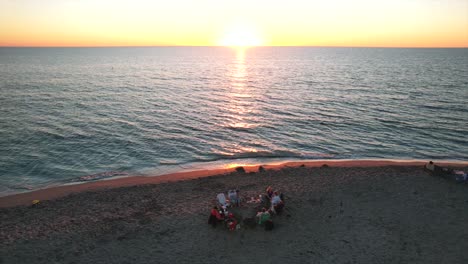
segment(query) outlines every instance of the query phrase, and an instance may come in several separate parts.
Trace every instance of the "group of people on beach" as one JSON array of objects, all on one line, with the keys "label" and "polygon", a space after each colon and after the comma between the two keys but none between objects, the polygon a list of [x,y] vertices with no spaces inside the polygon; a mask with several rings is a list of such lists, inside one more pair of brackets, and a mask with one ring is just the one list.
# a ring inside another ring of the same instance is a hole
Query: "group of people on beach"
[{"label": "group of people on beach", "polygon": [[465,171],[456,170],[449,168],[439,166],[435,164],[431,161],[429,161],[424,167],[425,170],[431,174],[436,176],[440,176],[446,178],[454,178],[458,183],[468,182],[468,173],[463,172]]},{"label": "group of people on beach", "polygon": [[239,189],[234,190],[229,190],[228,193],[229,201],[226,197],[224,193],[217,194],[217,201],[218,205],[217,205],[212,208],[208,222],[210,224],[215,228],[218,222],[224,222],[229,229],[229,230],[233,230],[240,227],[237,222],[237,219],[235,218],[233,213],[228,211],[228,207],[240,206],[241,202],[240,193]]},{"label": "group of people on beach", "polygon": [[282,213],[284,206],[284,195],[279,193],[278,191],[273,191],[273,189],[270,185],[266,190],[266,194],[265,199],[262,199],[262,204],[266,206],[261,209],[261,210],[257,212],[256,216],[256,220],[259,225],[265,225],[265,230],[273,230],[273,222],[271,218],[272,215],[277,215]]},{"label": "group of people on beach", "polygon": [[[254,217],[249,217],[244,219],[244,224],[251,226],[257,224],[265,226],[265,230],[273,230],[273,225],[272,216],[274,215],[281,214],[284,208],[284,195],[279,193],[278,191],[273,191],[272,187],[268,185],[264,195],[259,195],[259,199],[252,199],[246,203],[260,203],[259,212],[258,210]],[[230,190],[227,192],[229,199],[228,201],[225,197],[225,193],[221,193],[217,195],[217,205],[212,208],[209,216],[208,223],[214,227],[216,227],[218,223],[223,223],[230,231],[242,228],[241,224],[233,213],[227,208],[240,207],[242,204],[242,200],[240,196],[240,191],[238,190]]]}]

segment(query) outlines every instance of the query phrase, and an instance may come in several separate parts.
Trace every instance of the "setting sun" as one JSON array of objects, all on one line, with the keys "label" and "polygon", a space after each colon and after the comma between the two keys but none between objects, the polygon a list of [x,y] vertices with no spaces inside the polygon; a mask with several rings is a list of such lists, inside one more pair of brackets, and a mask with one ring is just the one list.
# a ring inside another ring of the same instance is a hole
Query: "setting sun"
[{"label": "setting sun", "polygon": [[228,46],[237,47],[260,46],[325,46],[380,47],[468,47],[468,21],[467,16],[468,0],[452,0],[438,1],[416,0],[410,1],[360,0],[356,1],[336,0],[332,1],[318,0],[294,0],[290,2],[278,1],[218,1],[212,0],[200,1],[102,0],[98,1],[86,0],[23,0],[19,1],[0,1],[0,46]]},{"label": "setting sun", "polygon": [[264,44],[259,32],[255,27],[246,23],[240,23],[227,27],[224,33],[218,43],[218,45],[224,46],[239,47],[260,46]]}]

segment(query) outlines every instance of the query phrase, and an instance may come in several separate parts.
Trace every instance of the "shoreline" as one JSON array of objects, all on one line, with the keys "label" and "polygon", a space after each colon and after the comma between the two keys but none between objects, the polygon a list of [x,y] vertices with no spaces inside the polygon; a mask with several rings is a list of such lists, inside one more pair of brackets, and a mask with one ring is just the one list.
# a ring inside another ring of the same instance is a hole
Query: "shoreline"
[{"label": "shoreline", "polygon": [[[294,168],[303,166],[308,167],[320,167],[324,165],[331,167],[374,167],[397,166],[422,166],[428,162],[427,160],[406,160],[384,159],[366,159],[348,160],[309,160],[287,161],[280,163],[247,165],[241,164],[233,164],[224,168],[207,169],[179,172],[156,176],[138,176],[120,177],[89,182],[85,182],[78,184],[49,187],[28,192],[18,193],[0,197],[0,208],[4,208],[25,205],[30,205],[33,200],[52,200],[76,193],[141,185],[166,183],[201,178],[224,175],[235,172],[237,167],[243,167],[246,173],[253,173],[258,172],[260,165],[266,170],[280,170],[284,168]],[[440,161],[434,160],[434,162],[441,166],[462,167],[468,166],[468,161]]]}]

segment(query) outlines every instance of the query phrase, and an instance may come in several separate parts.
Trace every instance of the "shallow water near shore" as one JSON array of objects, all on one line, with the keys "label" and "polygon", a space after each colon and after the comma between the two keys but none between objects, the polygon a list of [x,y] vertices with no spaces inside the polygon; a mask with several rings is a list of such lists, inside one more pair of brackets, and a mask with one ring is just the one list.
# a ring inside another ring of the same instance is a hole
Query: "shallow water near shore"
[{"label": "shallow water near shore", "polygon": [[208,47],[156,47],[148,48],[0,48],[0,195],[87,179],[137,175],[159,175],[201,167],[272,163],[290,160],[340,159],[424,159],[468,161],[468,141],[466,136],[468,89],[468,49],[285,48],[254,48],[243,50]]}]

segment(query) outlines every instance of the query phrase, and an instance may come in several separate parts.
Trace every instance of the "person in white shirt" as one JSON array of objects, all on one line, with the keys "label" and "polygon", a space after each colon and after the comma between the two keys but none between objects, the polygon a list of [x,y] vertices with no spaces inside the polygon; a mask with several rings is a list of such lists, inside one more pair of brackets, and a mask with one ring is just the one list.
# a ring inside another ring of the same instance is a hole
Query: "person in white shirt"
[{"label": "person in white shirt", "polygon": [[240,205],[239,204],[238,198],[239,199],[237,192],[234,190],[229,190],[228,194],[229,200],[230,198],[231,205],[236,206]]},{"label": "person in white shirt", "polygon": [[278,204],[282,202],[280,197],[277,191],[275,191],[271,200],[271,202],[272,206],[276,206]]},{"label": "person in white shirt", "polygon": [[435,171],[435,166],[433,162],[431,161],[425,165],[425,169],[429,170],[430,171]]}]

